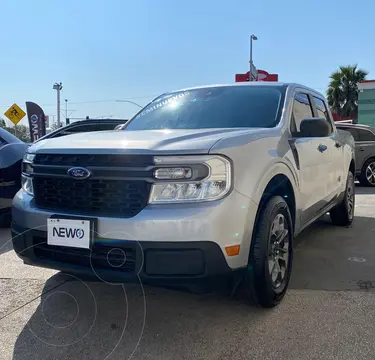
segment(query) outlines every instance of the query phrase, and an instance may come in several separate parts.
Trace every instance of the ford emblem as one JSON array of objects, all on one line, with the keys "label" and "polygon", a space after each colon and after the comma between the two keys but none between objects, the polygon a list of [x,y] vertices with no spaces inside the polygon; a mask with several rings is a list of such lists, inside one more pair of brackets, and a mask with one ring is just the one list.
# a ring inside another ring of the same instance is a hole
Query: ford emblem
[{"label": "ford emblem", "polygon": [[67,172],[68,175],[76,179],[78,179],[83,180],[89,178],[91,174],[89,170],[85,168],[79,167],[72,167],[74,168],[70,168]]}]

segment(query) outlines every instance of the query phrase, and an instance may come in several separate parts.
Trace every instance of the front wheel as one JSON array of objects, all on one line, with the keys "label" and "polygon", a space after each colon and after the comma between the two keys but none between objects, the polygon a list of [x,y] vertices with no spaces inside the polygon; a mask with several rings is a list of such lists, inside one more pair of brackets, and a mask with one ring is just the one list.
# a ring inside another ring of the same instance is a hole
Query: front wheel
[{"label": "front wheel", "polygon": [[247,301],[253,304],[268,308],[274,307],[281,301],[285,294],[288,286],[292,267],[293,251],[292,243],[293,237],[293,227],[290,212],[287,204],[283,198],[279,196],[274,196],[268,200],[261,210],[256,223],[253,236],[248,268],[244,274],[241,285],[241,291]]},{"label": "front wheel", "polygon": [[334,208],[330,212],[330,216],[333,224],[341,226],[347,226],[351,224],[354,218],[355,200],[355,188],[354,177],[353,173],[349,171],[347,179],[346,188],[344,195],[344,197],[340,203]]}]

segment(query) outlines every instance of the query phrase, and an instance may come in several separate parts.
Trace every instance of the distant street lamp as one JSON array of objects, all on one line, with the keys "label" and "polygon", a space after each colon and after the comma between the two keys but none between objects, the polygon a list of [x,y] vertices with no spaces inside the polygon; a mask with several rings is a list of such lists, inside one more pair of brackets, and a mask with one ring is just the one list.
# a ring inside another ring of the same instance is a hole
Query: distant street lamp
[{"label": "distant street lamp", "polygon": [[61,91],[63,87],[61,82],[59,83],[56,82],[53,86],[53,89],[57,91],[57,119],[58,127],[61,127],[60,116],[60,91]]},{"label": "distant street lamp", "polygon": [[257,35],[256,37],[253,33],[250,38],[250,68],[249,77],[249,81],[252,81],[252,70],[254,66],[253,63],[252,45],[253,40],[258,40]]},{"label": "distant street lamp", "polygon": [[69,99],[65,98],[65,117],[67,120],[68,116],[68,100]]},{"label": "distant street lamp", "polygon": [[141,108],[143,108],[143,106],[135,102],[128,100],[115,100],[116,102],[129,103],[137,106]]}]

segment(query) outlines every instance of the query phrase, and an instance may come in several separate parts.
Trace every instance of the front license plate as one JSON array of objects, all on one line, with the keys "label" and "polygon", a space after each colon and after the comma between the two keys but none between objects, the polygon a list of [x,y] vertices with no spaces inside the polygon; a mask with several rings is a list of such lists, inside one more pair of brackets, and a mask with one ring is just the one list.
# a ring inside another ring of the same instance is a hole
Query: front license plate
[{"label": "front license plate", "polygon": [[90,229],[90,220],[81,220],[65,219],[51,218],[47,220],[48,235],[47,236],[47,245],[54,245],[89,249],[90,247],[91,232]]}]

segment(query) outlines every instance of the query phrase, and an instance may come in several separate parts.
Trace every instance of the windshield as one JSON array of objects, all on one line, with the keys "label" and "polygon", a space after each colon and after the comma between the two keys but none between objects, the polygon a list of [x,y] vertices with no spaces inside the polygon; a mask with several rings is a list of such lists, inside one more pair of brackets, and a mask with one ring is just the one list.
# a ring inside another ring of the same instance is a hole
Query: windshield
[{"label": "windshield", "polygon": [[224,86],[222,87],[212,87],[195,89],[165,94],[156,99],[135,116],[123,129],[130,130],[184,129],[216,128],[235,128],[254,127],[269,128],[277,125],[283,96],[285,91],[285,87],[275,86]]}]

